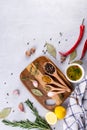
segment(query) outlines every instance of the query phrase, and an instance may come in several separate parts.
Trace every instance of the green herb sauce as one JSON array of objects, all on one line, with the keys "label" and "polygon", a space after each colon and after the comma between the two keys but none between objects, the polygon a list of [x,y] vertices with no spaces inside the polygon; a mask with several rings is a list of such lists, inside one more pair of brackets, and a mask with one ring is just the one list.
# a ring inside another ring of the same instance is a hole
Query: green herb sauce
[{"label": "green herb sauce", "polygon": [[72,80],[75,81],[80,79],[82,75],[82,71],[79,66],[75,65],[76,66],[70,66],[67,70],[67,75],[71,81]]}]

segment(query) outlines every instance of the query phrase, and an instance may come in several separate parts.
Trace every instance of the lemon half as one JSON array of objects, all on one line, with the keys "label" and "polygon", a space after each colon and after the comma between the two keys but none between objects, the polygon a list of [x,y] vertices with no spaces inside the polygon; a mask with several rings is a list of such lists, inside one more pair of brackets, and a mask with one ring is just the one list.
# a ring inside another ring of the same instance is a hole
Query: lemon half
[{"label": "lemon half", "polygon": [[56,124],[57,120],[57,117],[54,112],[48,112],[45,117],[47,122],[51,125],[52,125]]},{"label": "lemon half", "polygon": [[66,114],[66,110],[65,107],[61,106],[56,106],[58,107],[55,107],[54,113],[55,113],[58,119],[63,119],[64,118]]}]

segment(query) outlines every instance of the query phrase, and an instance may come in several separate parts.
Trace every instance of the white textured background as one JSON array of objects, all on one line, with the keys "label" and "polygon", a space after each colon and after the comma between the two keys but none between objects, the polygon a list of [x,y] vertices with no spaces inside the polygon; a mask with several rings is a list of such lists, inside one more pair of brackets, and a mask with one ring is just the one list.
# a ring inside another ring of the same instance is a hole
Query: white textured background
[{"label": "white textured background", "polygon": [[[36,58],[39,56],[43,55],[42,51],[44,47],[43,47],[46,41],[51,43],[55,46],[57,51],[61,50],[62,51],[67,50],[73,45],[77,38],[79,34],[79,27],[81,23],[83,18],[85,18],[85,22],[84,23],[86,27],[84,36],[82,41],[77,50],[78,52],[78,57],[80,57],[82,47],[83,47],[84,42],[87,37],[87,0],[0,0],[0,109],[1,111],[4,107],[8,107],[9,106],[16,111],[13,113],[11,113],[7,119],[11,120],[15,120],[26,119],[27,117],[32,120],[34,119],[34,118],[31,113],[31,112],[26,109],[26,113],[23,113],[19,112],[17,107],[19,103],[24,101],[28,98],[32,100],[42,116],[48,111],[42,107],[32,96],[25,88],[20,81],[19,76],[21,71],[30,63]],[[49,54],[45,54],[48,56],[58,65],[63,72],[68,61],[66,61],[62,66],[59,61],[60,58],[58,54],[57,56],[57,60],[53,59]],[[36,49],[36,53],[29,58],[26,58],[25,53],[26,50],[31,47],[35,47]],[[23,129],[9,127],[2,124],[1,119],[0,122],[0,130],[21,130]],[[17,88],[20,89],[20,93],[21,93],[19,97],[15,97],[12,95],[12,91]],[[58,121],[56,125],[55,130],[62,130],[62,121]],[[59,36],[59,32],[62,32],[63,36],[61,37]],[[61,41],[60,45],[57,41]],[[66,38],[69,41],[65,41]],[[27,42],[29,42],[29,45],[27,45]],[[7,96],[7,93],[9,93],[9,96]],[[87,53],[85,58],[86,59],[87,55]],[[52,38],[52,40],[49,39]],[[13,75],[10,74],[13,73]]]}]

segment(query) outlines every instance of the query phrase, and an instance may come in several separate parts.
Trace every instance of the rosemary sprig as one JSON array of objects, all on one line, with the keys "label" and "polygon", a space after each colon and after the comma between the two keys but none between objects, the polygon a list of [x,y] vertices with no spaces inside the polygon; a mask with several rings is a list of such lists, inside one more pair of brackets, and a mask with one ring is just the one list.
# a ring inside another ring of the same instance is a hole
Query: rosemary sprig
[{"label": "rosemary sprig", "polygon": [[3,123],[7,125],[9,125],[13,127],[19,127],[29,129],[27,130],[34,128],[38,128],[40,130],[51,130],[51,129],[50,125],[46,122],[46,120],[41,117],[38,112],[36,108],[34,107],[32,102],[28,99],[28,100],[25,101],[25,102],[29,108],[33,111],[33,113],[36,117],[36,118],[35,122],[32,122],[29,120],[28,119],[23,121],[16,121],[12,122],[8,120],[2,120]]},{"label": "rosemary sprig", "polygon": [[25,101],[25,102],[27,105],[33,112],[35,116],[39,116],[37,109],[34,107],[32,102],[28,99],[28,100]]},{"label": "rosemary sprig", "polygon": [[40,130],[50,130],[52,129],[45,127],[47,126],[43,126],[39,124],[34,122],[34,123],[30,121],[28,119],[24,121],[16,121],[12,122],[7,120],[3,120],[3,124],[4,123],[7,125],[9,125],[13,127],[18,127],[28,129],[28,130],[34,128],[38,128]]}]

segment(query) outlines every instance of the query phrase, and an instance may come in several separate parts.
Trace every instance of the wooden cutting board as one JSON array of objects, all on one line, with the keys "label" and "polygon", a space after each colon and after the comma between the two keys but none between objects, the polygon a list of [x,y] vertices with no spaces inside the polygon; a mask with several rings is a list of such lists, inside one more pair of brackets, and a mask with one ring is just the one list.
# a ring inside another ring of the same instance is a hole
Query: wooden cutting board
[{"label": "wooden cutting board", "polygon": [[[20,77],[21,80],[24,85],[34,97],[38,100],[40,104],[44,106],[45,108],[49,110],[53,110],[55,107],[56,106],[62,104],[66,98],[70,95],[72,91],[72,87],[71,83],[67,80],[65,76],[55,64],[48,58],[44,56],[42,56],[36,59],[30,64],[21,72]],[[55,86],[54,82],[55,83],[57,83],[61,84],[59,80],[58,82],[58,78],[59,76],[63,81],[65,85],[66,83],[67,88],[71,91],[66,91],[63,93],[59,92],[61,93],[55,95],[51,97],[48,96],[48,92],[52,89],[51,88],[49,89],[48,83],[48,79],[45,77],[47,81],[44,81],[43,78],[45,76],[47,76],[52,79],[53,83],[51,83],[49,84],[54,88],[59,86]],[[50,63],[54,66],[56,73],[57,71],[58,77],[54,74],[55,75],[52,75],[48,73],[46,73],[46,71],[44,67],[46,63]],[[48,104],[47,102],[50,101],[54,101],[53,104]],[[37,86],[34,85],[35,81],[37,84]]]}]

